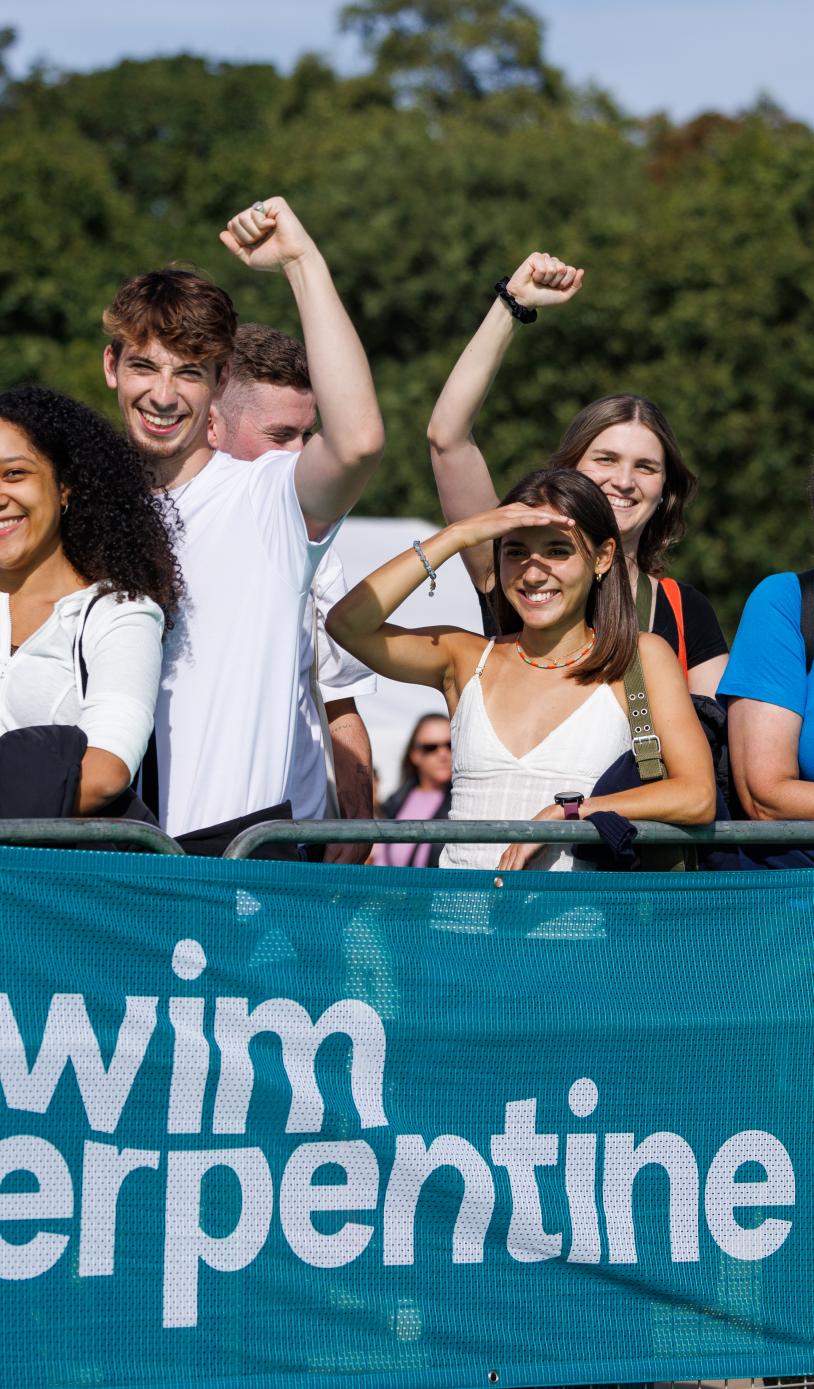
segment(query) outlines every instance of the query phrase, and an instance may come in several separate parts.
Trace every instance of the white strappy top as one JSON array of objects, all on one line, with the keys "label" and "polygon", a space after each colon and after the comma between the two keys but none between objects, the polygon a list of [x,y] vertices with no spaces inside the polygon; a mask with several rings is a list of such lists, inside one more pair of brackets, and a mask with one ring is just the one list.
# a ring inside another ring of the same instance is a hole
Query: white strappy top
[{"label": "white strappy top", "polygon": [[[578,790],[588,795],[601,774],[631,746],[629,722],[608,684],[603,684],[529,752],[519,758],[512,754],[498,737],[486,711],[481,684],[482,672],[495,642],[491,640],[484,651],[474,673],[463,689],[451,726],[453,757],[452,801],[449,818],[453,820],[519,820],[531,818],[553,802],[555,792]],[[447,844],[439,860],[442,867],[495,869],[506,844]],[[532,867],[565,871],[591,866],[574,859],[571,849],[545,845],[535,857]]]}]

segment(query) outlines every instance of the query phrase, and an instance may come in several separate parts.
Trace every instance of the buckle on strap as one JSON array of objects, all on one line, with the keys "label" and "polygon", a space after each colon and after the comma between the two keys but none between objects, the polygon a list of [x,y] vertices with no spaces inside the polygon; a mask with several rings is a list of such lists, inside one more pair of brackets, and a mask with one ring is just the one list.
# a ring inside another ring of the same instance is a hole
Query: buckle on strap
[{"label": "buckle on strap", "polygon": [[[646,759],[661,757],[661,745],[659,736],[655,732],[648,734],[633,735],[632,742],[634,755],[638,760],[640,757]],[[648,751],[643,748],[636,748],[641,744],[650,744],[654,745],[652,750]]]}]

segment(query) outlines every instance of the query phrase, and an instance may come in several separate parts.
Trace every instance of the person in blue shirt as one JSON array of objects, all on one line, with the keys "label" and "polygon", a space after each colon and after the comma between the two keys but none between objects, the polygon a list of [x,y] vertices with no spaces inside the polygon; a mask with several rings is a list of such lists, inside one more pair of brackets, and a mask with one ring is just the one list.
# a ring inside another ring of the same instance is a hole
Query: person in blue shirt
[{"label": "person in blue shirt", "polygon": [[727,699],[730,759],[737,791],[748,817],[757,820],[785,820],[814,819],[814,679],[806,667],[805,643],[801,627],[801,591],[796,573],[779,573],[764,579],[750,595],[743,612],[727,668],[718,688],[718,696]]}]

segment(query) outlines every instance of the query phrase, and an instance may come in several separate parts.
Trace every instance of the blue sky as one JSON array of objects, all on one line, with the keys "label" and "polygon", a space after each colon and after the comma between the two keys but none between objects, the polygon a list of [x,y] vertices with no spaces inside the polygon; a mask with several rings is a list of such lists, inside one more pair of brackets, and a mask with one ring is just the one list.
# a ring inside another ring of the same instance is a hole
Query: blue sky
[{"label": "blue sky", "polygon": [[[634,115],[663,110],[680,120],[712,107],[732,114],[750,104],[759,93],[767,92],[791,114],[814,124],[814,82],[810,79],[814,45],[814,0],[674,0],[525,0],[547,20],[547,57],[578,82],[594,81],[610,90]],[[351,70],[361,62],[351,40],[338,38],[335,22],[342,0],[242,0],[239,6],[227,6],[223,0],[141,0],[111,5],[108,0],[6,0],[0,22],[16,27],[20,38],[12,64],[17,72],[39,57],[61,67],[84,69],[111,64],[124,56],[142,57],[188,51],[216,59],[270,61],[285,71],[304,50],[320,51],[342,70]]]}]

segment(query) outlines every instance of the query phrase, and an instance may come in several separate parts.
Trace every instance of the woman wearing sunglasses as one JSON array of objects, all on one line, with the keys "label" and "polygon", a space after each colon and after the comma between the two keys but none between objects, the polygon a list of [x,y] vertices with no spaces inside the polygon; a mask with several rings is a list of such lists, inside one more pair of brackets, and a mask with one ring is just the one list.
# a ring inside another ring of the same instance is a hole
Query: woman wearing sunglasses
[{"label": "woman wearing sunglasses", "polygon": [[[407,820],[448,819],[451,800],[452,761],[450,721],[444,714],[423,715],[413,729],[402,762],[402,782],[392,796],[383,803],[382,814],[386,819]],[[443,845],[439,844],[393,844],[378,844],[374,860],[379,865],[424,867],[437,865]]]}]

